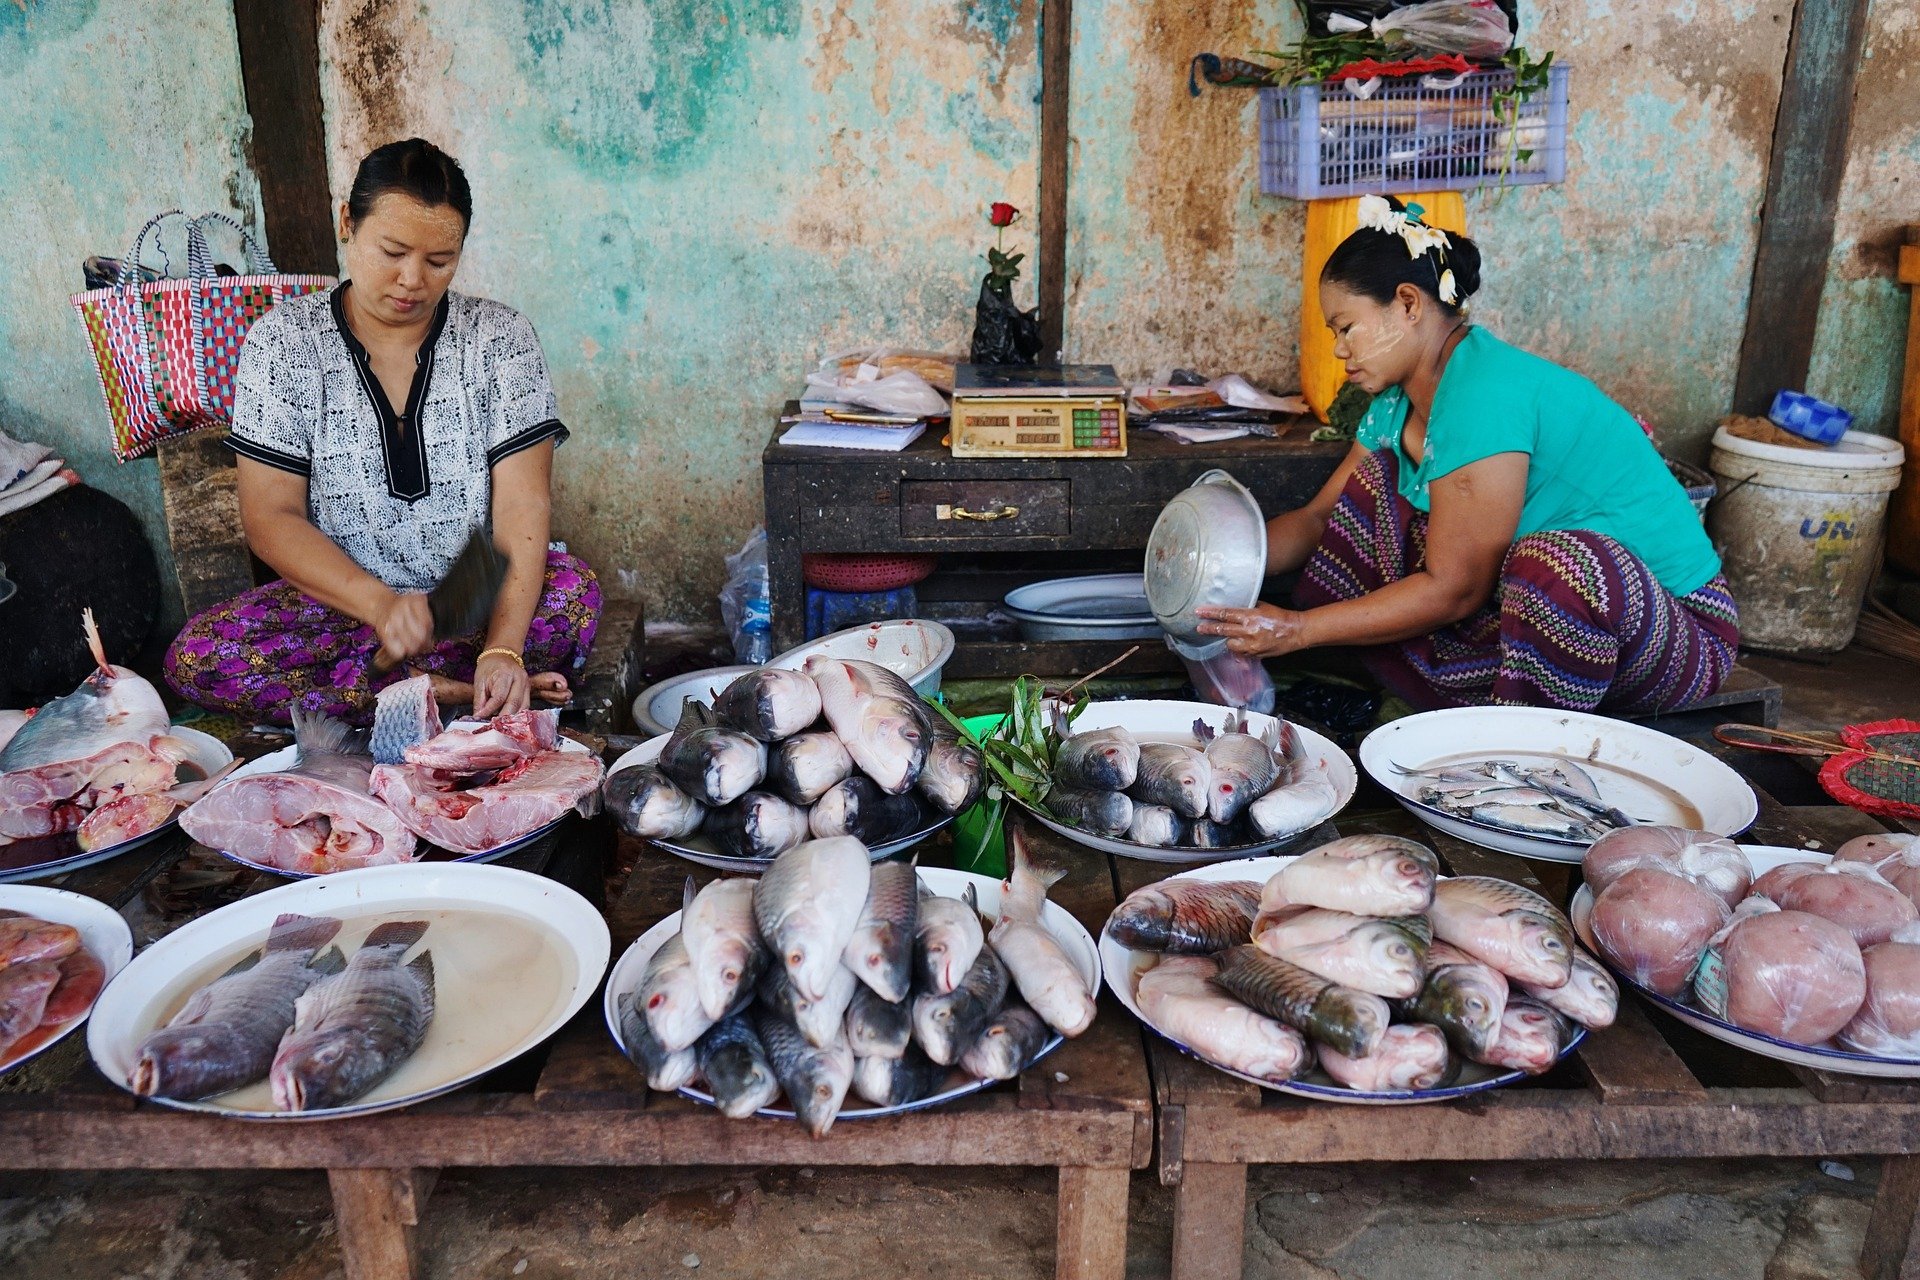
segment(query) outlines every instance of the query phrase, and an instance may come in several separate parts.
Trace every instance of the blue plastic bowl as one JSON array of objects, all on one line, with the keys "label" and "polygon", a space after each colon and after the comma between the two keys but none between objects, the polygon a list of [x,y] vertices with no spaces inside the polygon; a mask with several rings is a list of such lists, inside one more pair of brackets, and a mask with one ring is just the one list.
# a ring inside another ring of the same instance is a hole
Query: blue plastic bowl
[{"label": "blue plastic bowl", "polygon": [[1778,427],[1818,443],[1830,445],[1838,442],[1852,425],[1852,416],[1848,411],[1800,392],[1782,389],[1776,394],[1768,418]]}]

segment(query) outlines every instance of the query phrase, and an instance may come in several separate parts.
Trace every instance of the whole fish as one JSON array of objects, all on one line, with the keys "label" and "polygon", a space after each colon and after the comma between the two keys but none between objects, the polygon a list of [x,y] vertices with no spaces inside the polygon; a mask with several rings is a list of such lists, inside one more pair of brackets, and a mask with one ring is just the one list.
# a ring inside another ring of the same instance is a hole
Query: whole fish
[{"label": "whole fish", "polygon": [[821,696],[812,679],[801,672],[764,666],[736,678],[716,697],[713,707],[717,724],[769,743],[798,734],[813,724],[821,714]]},{"label": "whole fish", "polygon": [[893,843],[906,838],[927,824],[919,801],[913,793],[894,795],[886,792],[868,778],[855,774],[829,788],[812,807],[808,820],[813,838],[824,839],[839,836],[851,836],[871,848]]},{"label": "whole fish", "polygon": [[[808,659],[803,670],[815,680],[821,695],[824,715],[858,767],[885,791],[898,795],[910,790],[924,767],[931,736],[923,706],[894,673],[876,663],[815,656]],[[908,696],[899,695],[904,687]]]},{"label": "whole fish", "polygon": [[985,1025],[979,1036],[960,1058],[959,1066],[978,1080],[1011,1080],[1034,1060],[1048,1041],[1050,1034],[1047,1026],[1034,1011],[1019,1005],[1010,1004]]},{"label": "whole fish", "polygon": [[701,1008],[708,1018],[721,1019],[753,985],[770,960],[770,952],[761,938],[753,914],[754,882],[743,877],[714,880],[695,894],[681,916],[681,940],[693,971],[695,988]]},{"label": "whole fish", "polygon": [[1438,1027],[1422,1023],[1391,1025],[1374,1053],[1364,1057],[1350,1058],[1325,1045],[1318,1047],[1318,1063],[1331,1078],[1345,1087],[1368,1092],[1406,1092],[1441,1087],[1456,1067],[1449,1052],[1447,1039]]},{"label": "whole fish", "polygon": [[1121,945],[1138,950],[1209,955],[1249,940],[1261,893],[1259,881],[1211,881],[1180,876],[1136,890],[1114,908],[1106,928]]},{"label": "whole fish", "polygon": [[681,934],[676,931],[650,956],[636,991],[636,1000],[656,1038],[669,1053],[690,1048],[714,1021],[704,1010],[699,994],[697,978]]},{"label": "whole fish", "polygon": [[692,1047],[668,1051],[653,1032],[642,1005],[635,993],[627,993],[618,1003],[622,1044],[630,1060],[641,1070],[649,1087],[662,1092],[674,1092],[692,1081],[698,1066],[696,1052]]},{"label": "whole fish", "polygon": [[972,885],[968,885],[961,899],[950,898],[923,892],[920,899],[914,951],[917,989],[937,995],[953,991],[974,963],[984,944],[985,933],[980,920]]},{"label": "whole fish", "polygon": [[624,832],[639,838],[653,840],[677,840],[700,828],[707,812],[706,806],[683,791],[662,772],[652,765],[639,765],[621,769],[609,775],[604,784],[604,804]]},{"label": "whole fish", "polygon": [[1458,877],[1439,882],[1429,914],[1435,936],[1499,970],[1508,978],[1548,988],[1564,986],[1571,976],[1574,947],[1572,929],[1566,918],[1543,897],[1519,885],[1492,877]]},{"label": "whole fish", "polygon": [[842,1038],[846,1014],[856,993],[862,988],[852,974],[838,966],[829,979],[826,995],[817,1000],[807,997],[796,989],[786,971],[771,966],[762,976],[758,985],[758,996],[761,1006],[775,1011],[795,1026],[809,1044],[822,1048]]},{"label": "whole fish", "polygon": [[1527,803],[1529,793],[1516,791],[1475,804],[1457,806],[1449,811],[1485,825],[1522,834],[1568,839],[1583,838],[1591,840],[1611,829],[1582,817],[1567,814],[1558,809]]},{"label": "whole fish", "polygon": [[1263,890],[1261,911],[1270,912],[1286,906],[1312,906],[1371,916],[1409,916],[1424,913],[1433,900],[1439,861],[1430,849],[1413,841],[1390,835],[1362,835],[1336,839],[1292,861],[1268,880]]},{"label": "whole fish", "polygon": [[989,945],[982,948],[959,985],[948,994],[919,993],[914,999],[912,1013],[915,1038],[933,1061],[944,1066],[954,1065],[1006,1002],[1010,974]]},{"label": "whole fish", "polygon": [[315,984],[296,1000],[294,1023],[280,1043],[269,1073],[275,1105],[289,1112],[324,1110],[348,1104],[371,1090],[415,1053],[425,1038],[435,1013],[435,979],[430,950],[402,964],[402,957],[428,930],[428,921],[385,922],[371,932],[340,973]]},{"label": "whole fish", "polygon": [[754,914],[760,933],[801,994],[815,1000],[826,997],[830,981],[862,915],[870,886],[870,861],[866,846],[848,836],[806,842],[778,856],[758,881],[754,896]]},{"label": "whole fish", "polygon": [[1221,969],[1215,979],[1222,989],[1259,1012],[1287,1023],[1315,1040],[1351,1057],[1365,1057],[1378,1047],[1390,1021],[1389,1007],[1380,997],[1339,986],[1294,965],[1272,957],[1249,943],[1224,950],[1217,958]]},{"label": "whole fish", "polygon": [[940,1091],[949,1074],[949,1069],[933,1062],[916,1046],[909,1046],[903,1055],[896,1057],[876,1056],[856,1059],[852,1089],[863,1099],[877,1107],[898,1107],[917,1102]]},{"label": "whole fish", "polygon": [[1218,824],[1232,824],[1259,798],[1269,791],[1281,774],[1281,767],[1268,743],[1247,732],[1232,729],[1215,735],[1206,745],[1205,754],[1210,770],[1208,817]]},{"label": "whole fish", "polygon": [[1139,746],[1137,778],[1128,791],[1136,800],[1167,807],[1184,817],[1195,819],[1206,817],[1209,811],[1211,772],[1207,757],[1194,747],[1166,742],[1147,742]]},{"label": "whole fish", "polygon": [[1577,1023],[1592,1029],[1600,1029],[1611,1025],[1617,1015],[1618,987],[1611,974],[1581,948],[1575,947],[1569,981],[1556,989],[1521,982],[1516,984],[1527,995]]},{"label": "whole fish", "polygon": [[1136,992],[1137,1004],[1152,1026],[1216,1064],[1255,1078],[1278,1082],[1292,1078],[1312,1063],[1312,1052],[1300,1032],[1229,997],[1212,981],[1220,968],[1210,956],[1167,956],[1139,977]]},{"label": "whole fish", "polygon": [[20,914],[0,917],[0,967],[42,960],[58,960],[79,950],[83,942],[78,930],[69,925]]},{"label": "whole fish", "polygon": [[60,962],[52,960],[33,960],[0,968],[0,1058],[4,1058],[19,1040],[39,1027],[45,1019],[46,1007],[61,979]]},{"label": "whole fish", "polygon": [[768,859],[776,857],[805,841],[809,833],[809,816],[807,811],[770,792],[749,790],[732,802],[712,809],[707,813],[703,829],[721,852],[733,857],[747,859]]},{"label": "whole fish", "polygon": [[1042,921],[1048,889],[1066,875],[1064,868],[1041,871],[1032,863],[1023,826],[1015,822],[1010,828],[1012,875],[1002,886],[999,912],[988,938],[988,946],[1004,965],[1025,1003],[1052,1028],[1069,1038],[1078,1036],[1090,1026],[1096,1013],[1094,998],[1083,975]]},{"label": "whole fish", "polygon": [[851,1051],[843,1038],[824,1048],[811,1046],[791,1023],[764,1008],[756,1011],[754,1025],[774,1072],[798,1118],[815,1138],[824,1137],[837,1117],[853,1077],[855,1062]]},{"label": "whole fish", "polygon": [[1132,817],[1125,838],[1134,843],[1157,848],[1175,848],[1190,842],[1189,821],[1165,806],[1134,803],[1132,807]]},{"label": "whole fish", "polygon": [[842,964],[883,1000],[895,1002],[906,1000],[911,986],[914,946],[919,921],[919,884],[914,867],[909,863],[883,862],[872,866],[867,900],[858,923],[842,957]]},{"label": "whole fish", "polygon": [[1140,745],[1125,727],[1086,730],[1068,737],[1059,747],[1053,766],[1053,778],[1056,785],[1080,790],[1101,791],[1124,791],[1136,783],[1140,758]]},{"label": "whole fish", "polygon": [[719,1110],[729,1118],[742,1119],[773,1103],[782,1088],[753,1024],[744,1013],[735,1013],[721,1020],[703,1036],[696,1047],[699,1073],[705,1080]]},{"label": "whole fish", "polygon": [[1289,908],[1257,918],[1253,927],[1253,940],[1263,951],[1341,985],[1387,998],[1402,999],[1417,996],[1424,983],[1427,952],[1432,939],[1431,930],[1423,916],[1376,918],[1317,908]]},{"label": "whole fish", "polygon": [[275,920],[263,948],[193,995],[165,1026],[156,1029],[143,1040],[129,1083],[136,1096],[194,1100],[228,1092],[266,1076],[283,1036],[294,1023],[296,999],[338,966],[337,952],[316,963],[315,955],[342,927],[339,919],[285,914]]},{"label": "whole fish", "polygon": [[1234,848],[1251,843],[1242,825],[1238,822],[1227,824],[1218,823],[1206,818],[1192,820],[1188,833],[1187,846],[1200,849],[1221,850]]},{"label": "whole fish", "polygon": [[919,794],[945,814],[959,814],[978,801],[984,785],[984,760],[977,748],[956,739],[948,740],[936,736],[929,746],[926,760],[915,785]]},{"label": "whole fish", "polygon": [[1567,1033],[1566,1023],[1558,1013],[1541,1003],[1525,997],[1514,997],[1508,1001],[1501,1018],[1498,1034],[1492,1045],[1475,1059],[1489,1065],[1536,1075],[1548,1071],[1557,1061]]},{"label": "whole fish", "polygon": [[912,1030],[910,1002],[904,1000],[896,1002],[883,999],[867,986],[861,985],[855,992],[847,1010],[846,1031],[848,1042],[857,1058],[902,1056],[910,1043]]},{"label": "whole fish", "polygon": [[1048,790],[1043,803],[1049,813],[1069,824],[1097,835],[1115,837],[1125,835],[1131,827],[1134,809],[1133,801],[1123,792],[1089,791],[1055,785]]},{"label": "whole fish", "polygon": [[1305,831],[1332,816],[1339,807],[1338,793],[1329,777],[1324,772],[1314,771],[1286,784],[1274,788],[1254,801],[1247,809],[1248,821],[1263,839],[1277,839]]},{"label": "whole fish", "polygon": [[797,734],[770,747],[766,784],[794,805],[809,807],[831,787],[852,775],[853,760],[837,736],[829,731]]},{"label": "whole fish", "polygon": [[684,792],[710,807],[728,804],[756,786],[765,774],[768,753],[765,744],[737,730],[722,728],[715,723],[712,710],[692,698],[684,701],[681,719],[661,751],[657,763],[660,770]]},{"label": "whole fish", "polygon": [[1434,941],[1427,952],[1427,979],[1417,998],[1402,1007],[1413,1019],[1439,1027],[1459,1053],[1476,1061],[1490,1049],[1499,1033],[1501,1019],[1510,993],[1505,975],[1444,942]]}]

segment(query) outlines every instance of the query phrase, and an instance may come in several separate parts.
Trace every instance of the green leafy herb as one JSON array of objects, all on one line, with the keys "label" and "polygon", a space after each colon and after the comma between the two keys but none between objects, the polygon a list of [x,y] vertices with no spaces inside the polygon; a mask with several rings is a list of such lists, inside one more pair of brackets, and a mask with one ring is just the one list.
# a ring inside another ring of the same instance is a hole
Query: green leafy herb
[{"label": "green leafy herb", "polygon": [[1047,697],[1043,681],[1034,676],[1021,676],[1013,685],[1010,711],[988,735],[978,735],[941,703],[930,703],[969,744],[979,750],[992,776],[991,783],[1034,809],[1042,805],[1051,786],[1052,766],[1062,740],[1071,732],[1071,724],[1089,702],[1084,694],[1063,714]]}]

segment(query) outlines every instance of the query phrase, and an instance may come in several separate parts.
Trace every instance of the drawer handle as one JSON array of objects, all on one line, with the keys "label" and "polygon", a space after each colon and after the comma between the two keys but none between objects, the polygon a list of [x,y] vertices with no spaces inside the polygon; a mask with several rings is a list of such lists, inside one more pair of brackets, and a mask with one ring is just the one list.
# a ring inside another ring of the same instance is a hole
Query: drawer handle
[{"label": "drawer handle", "polygon": [[1021,509],[1017,506],[1008,504],[995,511],[972,511],[960,506],[952,507],[950,513],[952,519],[983,522],[989,522],[1018,517]]}]

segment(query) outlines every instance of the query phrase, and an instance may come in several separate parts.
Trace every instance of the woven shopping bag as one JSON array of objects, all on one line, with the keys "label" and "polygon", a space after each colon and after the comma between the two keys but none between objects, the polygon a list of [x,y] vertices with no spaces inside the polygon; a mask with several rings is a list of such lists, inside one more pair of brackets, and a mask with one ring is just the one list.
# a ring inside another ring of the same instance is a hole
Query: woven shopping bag
[{"label": "woven shopping bag", "polygon": [[[230,423],[235,370],[243,341],[251,325],[280,301],[333,286],[333,276],[280,274],[258,242],[230,217],[210,213],[187,221],[187,277],[140,281],[140,260],[148,240],[167,219],[186,217],[175,209],[150,219],[121,263],[120,278],[114,285],[73,295],[71,301],[81,317],[111,422],[115,455],[123,462],[150,452],[160,440]],[[240,274],[220,275],[205,231],[214,222],[238,231],[243,248]]]}]

